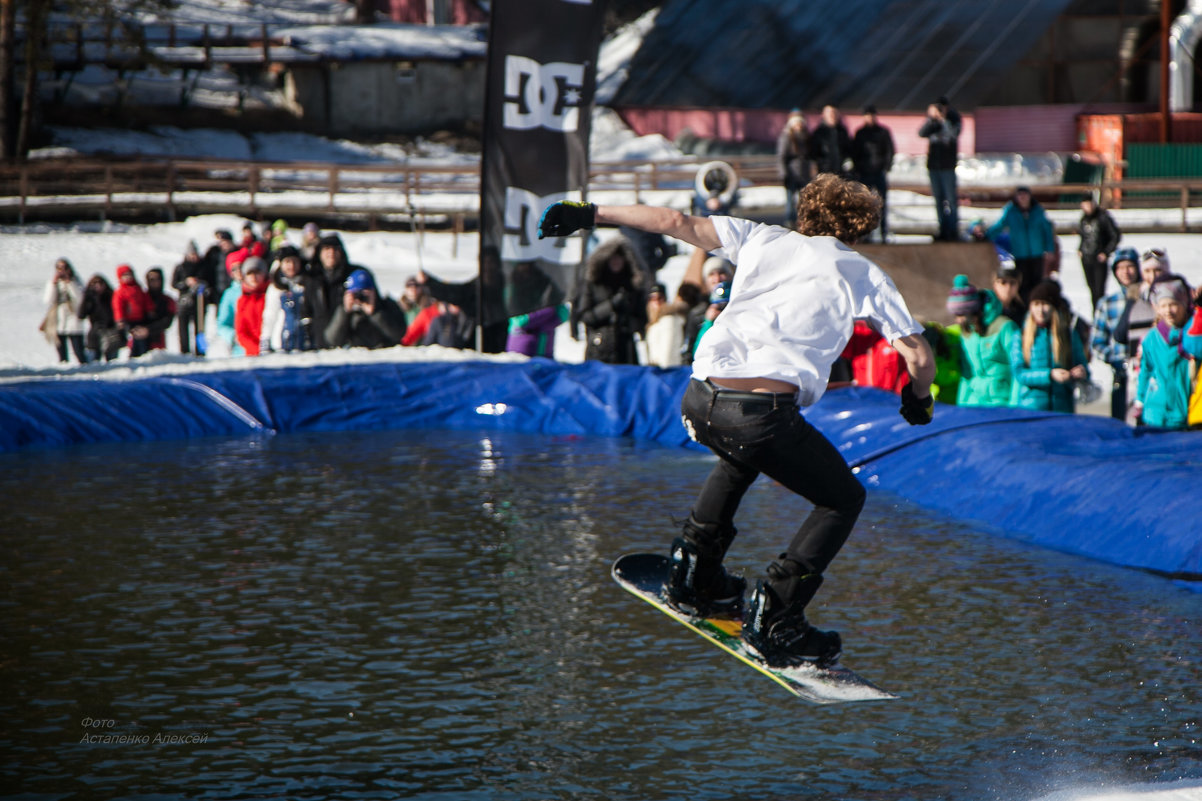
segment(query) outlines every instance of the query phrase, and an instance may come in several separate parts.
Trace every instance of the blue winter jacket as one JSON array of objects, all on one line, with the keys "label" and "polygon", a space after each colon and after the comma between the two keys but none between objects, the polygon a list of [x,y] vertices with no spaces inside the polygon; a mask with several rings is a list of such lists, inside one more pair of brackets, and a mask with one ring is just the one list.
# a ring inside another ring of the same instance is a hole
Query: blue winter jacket
[{"label": "blue winter jacket", "polygon": [[1079,364],[1088,368],[1082,343],[1076,331],[1071,331],[1072,364],[1066,365],[1054,365],[1049,328],[1037,328],[1031,351],[1031,364],[1026,364],[1023,353],[1021,329],[1013,338],[1011,349],[1011,365],[1014,378],[1014,405],[1025,409],[1066,412],[1071,413],[1075,411],[1074,382],[1057,383],[1051,379],[1051,369],[1058,366],[1068,369]]},{"label": "blue winter jacket", "polygon": [[1167,342],[1158,326],[1154,326],[1141,342],[1141,354],[1136,399],[1143,404],[1142,422],[1150,426],[1165,428],[1183,428],[1187,427],[1189,398],[1191,389],[1190,378],[1190,360],[1182,355],[1178,347],[1182,342],[1183,330],[1179,328],[1170,328]]},{"label": "blue winter jacket", "polygon": [[1030,208],[1025,215],[1012,200],[1005,205],[998,220],[989,227],[987,234],[990,239],[996,241],[1000,233],[1009,232],[1009,246],[1008,250],[1015,259],[1023,259],[1035,257],[1055,250],[1056,246],[1054,238],[1052,225],[1041,205],[1033,200]]}]

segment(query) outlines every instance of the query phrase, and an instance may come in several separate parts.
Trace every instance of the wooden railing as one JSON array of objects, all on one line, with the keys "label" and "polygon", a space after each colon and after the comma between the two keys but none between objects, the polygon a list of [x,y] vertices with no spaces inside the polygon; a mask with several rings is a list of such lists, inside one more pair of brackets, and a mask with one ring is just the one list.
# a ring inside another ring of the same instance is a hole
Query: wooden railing
[{"label": "wooden railing", "polygon": [[[371,226],[397,221],[461,227],[479,215],[479,166],[467,165],[285,163],[173,158],[123,159],[78,158],[37,160],[15,165],[0,165],[0,219],[19,222],[90,217],[106,219],[179,219],[201,213],[236,213],[252,218],[311,216],[329,220],[361,219]],[[1075,208],[1083,194],[1101,191],[1113,206],[1180,210],[1179,231],[1189,231],[1188,209],[1202,206],[1202,179],[1165,179],[1032,187],[1037,197],[1050,209]],[[590,170],[590,194],[623,202],[658,202],[658,192],[691,193],[697,169],[706,159],[689,159],[595,163]],[[755,156],[723,158],[735,168],[743,185],[779,187],[775,158]],[[967,203],[984,208],[997,208],[1009,198],[1014,188],[962,184],[958,189]],[[930,194],[927,183],[893,183],[891,189]]]}]

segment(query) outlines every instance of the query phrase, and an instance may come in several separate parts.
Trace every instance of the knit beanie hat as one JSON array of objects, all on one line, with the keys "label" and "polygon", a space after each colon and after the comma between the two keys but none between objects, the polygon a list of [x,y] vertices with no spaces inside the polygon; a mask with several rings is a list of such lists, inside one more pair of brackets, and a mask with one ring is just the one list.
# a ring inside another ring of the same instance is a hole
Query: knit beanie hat
[{"label": "knit beanie hat", "polygon": [[350,273],[344,284],[345,291],[360,292],[367,290],[376,291],[376,286],[372,276],[368,271],[361,269],[357,269]]},{"label": "knit beanie hat", "polygon": [[1123,247],[1115,250],[1108,259],[1110,270],[1114,273],[1115,269],[1120,262],[1127,261],[1131,262],[1138,269],[1140,262],[1140,258],[1138,253],[1134,248],[1128,247]]},{"label": "knit beanie hat", "polygon": [[1163,299],[1173,299],[1188,310],[1191,306],[1191,292],[1184,279],[1176,275],[1163,275],[1157,277],[1151,285],[1150,294],[1151,301],[1154,305]]},{"label": "knit beanie hat", "polygon": [[967,315],[979,313],[982,307],[981,299],[979,290],[970,283],[966,275],[960,274],[954,277],[953,286],[947,299],[947,311],[954,316]]},{"label": "knit beanie hat", "polygon": [[1046,279],[1035,286],[1032,290],[1029,299],[1030,302],[1041,301],[1048,303],[1053,306],[1060,306],[1062,302],[1062,296],[1060,284],[1054,280]]},{"label": "knit beanie hat", "polygon": [[1144,253],[1140,262],[1140,266],[1141,272],[1147,265],[1159,265],[1162,273],[1169,274],[1171,270],[1168,254],[1164,249],[1158,248],[1148,250]]}]

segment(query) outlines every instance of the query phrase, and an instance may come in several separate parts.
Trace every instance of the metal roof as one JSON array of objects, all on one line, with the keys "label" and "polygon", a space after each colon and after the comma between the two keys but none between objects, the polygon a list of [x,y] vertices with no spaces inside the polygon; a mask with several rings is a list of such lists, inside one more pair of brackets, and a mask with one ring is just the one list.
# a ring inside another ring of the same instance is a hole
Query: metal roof
[{"label": "metal roof", "polygon": [[943,94],[959,109],[974,109],[1046,32],[1071,0],[668,0],[631,61],[627,79],[613,99],[614,105],[764,108],[811,108],[829,103],[846,108],[873,103],[883,110],[921,110]]}]

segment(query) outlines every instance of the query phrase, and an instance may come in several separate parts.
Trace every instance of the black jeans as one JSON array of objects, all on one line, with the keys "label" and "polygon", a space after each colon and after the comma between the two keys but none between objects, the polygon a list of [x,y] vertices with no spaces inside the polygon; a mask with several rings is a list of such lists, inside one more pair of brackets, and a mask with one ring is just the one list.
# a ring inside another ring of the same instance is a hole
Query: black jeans
[{"label": "black jeans", "polygon": [[714,451],[720,459],[703,486],[693,510],[693,517],[700,524],[715,524],[722,528],[733,525],[734,516],[742,497],[761,472],[815,504],[813,510],[801,524],[787,550],[787,556],[800,564],[807,573],[823,573],[850,534],[867,495],[838,450],[802,417],[793,395],[743,392],[722,389],[707,382],[691,380],[682,403],[683,418],[691,437]]},{"label": "black jeans", "polygon": [[887,209],[888,182],[887,175],[883,170],[878,172],[866,172],[859,174],[858,180],[871,189],[875,189],[881,198],[882,202],[880,221],[881,242],[885,242],[888,234]]},{"label": "black jeans", "polygon": [[68,345],[80,364],[86,364],[88,360],[84,344],[84,334],[74,334],[58,333],[58,340],[57,349],[59,360],[62,364],[68,362]]},{"label": "black jeans", "polygon": [[935,203],[939,227],[938,241],[959,241],[958,192],[955,168],[950,169],[929,169],[929,176],[933,199]]}]

